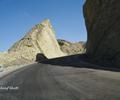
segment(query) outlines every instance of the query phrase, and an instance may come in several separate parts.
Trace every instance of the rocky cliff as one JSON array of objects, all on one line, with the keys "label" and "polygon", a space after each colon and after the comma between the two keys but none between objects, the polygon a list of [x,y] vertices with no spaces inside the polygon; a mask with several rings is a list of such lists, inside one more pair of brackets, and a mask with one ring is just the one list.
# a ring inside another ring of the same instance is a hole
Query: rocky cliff
[{"label": "rocky cliff", "polygon": [[[54,58],[58,57],[63,56],[66,54],[64,53],[60,50],[60,49],[59,45],[56,39],[54,30],[49,20],[47,20],[49,19],[45,20],[41,23],[34,26],[24,37],[13,45],[8,51],[9,52],[3,53],[1,53],[0,56],[1,61],[0,62],[1,63],[3,64],[7,62],[9,63],[9,62],[13,63],[11,62],[19,62],[17,61],[16,60],[22,61],[19,59],[23,59],[31,61],[35,61],[36,57],[37,54],[40,53],[44,54],[47,58]],[[6,60],[6,61],[4,60],[5,58]]]},{"label": "rocky cliff", "polygon": [[25,37],[24,37],[19,41],[14,44],[8,51],[9,51],[9,53],[15,52],[19,52],[23,58],[30,59],[32,60],[33,58],[34,60],[37,53],[42,53],[48,58],[53,58],[57,57],[64,56],[63,52],[61,51],[55,36],[55,33],[53,28],[49,20],[47,19],[48,20],[44,20],[42,23],[38,24],[30,30],[31,31],[27,33]]},{"label": "rocky cliff", "polygon": [[86,0],[86,1],[84,5],[84,13],[86,25],[88,33],[87,50],[87,54],[91,56],[97,61],[109,63],[113,64],[120,65],[120,0]]}]

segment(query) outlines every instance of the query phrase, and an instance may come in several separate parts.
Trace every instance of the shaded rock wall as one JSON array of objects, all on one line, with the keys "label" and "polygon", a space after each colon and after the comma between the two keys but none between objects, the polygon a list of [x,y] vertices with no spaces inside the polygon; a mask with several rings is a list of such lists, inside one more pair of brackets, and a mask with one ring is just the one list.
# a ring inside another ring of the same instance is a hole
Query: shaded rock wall
[{"label": "shaded rock wall", "polygon": [[88,33],[87,50],[87,54],[91,56],[97,61],[105,62],[109,62],[118,65],[120,65],[120,0],[86,0],[86,1],[84,5],[84,13],[86,25]]}]

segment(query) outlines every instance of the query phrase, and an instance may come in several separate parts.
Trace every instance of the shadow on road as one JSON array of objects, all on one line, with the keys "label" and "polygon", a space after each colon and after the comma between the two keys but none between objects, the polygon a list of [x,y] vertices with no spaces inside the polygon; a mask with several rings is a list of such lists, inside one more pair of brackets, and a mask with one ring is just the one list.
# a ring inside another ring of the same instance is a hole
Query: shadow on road
[{"label": "shadow on road", "polygon": [[115,65],[101,64],[103,63],[100,64],[99,62],[99,64],[95,62],[92,62],[88,59],[92,59],[85,54],[74,55],[62,57],[50,59],[45,58],[43,54],[41,57],[41,54],[37,54],[36,59],[36,60],[38,63],[49,64],[54,65],[67,66],[65,67],[69,66],[83,68],[88,68],[95,69],[106,70],[111,71],[120,72],[120,68],[118,67],[113,66]]}]

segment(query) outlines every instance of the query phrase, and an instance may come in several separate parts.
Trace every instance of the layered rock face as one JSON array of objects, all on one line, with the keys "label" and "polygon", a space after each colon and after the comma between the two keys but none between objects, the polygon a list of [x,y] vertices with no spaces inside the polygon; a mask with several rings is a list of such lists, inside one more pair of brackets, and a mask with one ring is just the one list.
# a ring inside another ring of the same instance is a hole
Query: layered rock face
[{"label": "layered rock face", "polygon": [[31,60],[36,58],[36,54],[38,53],[42,53],[48,58],[53,58],[57,57],[64,56],[63,52],[61,51],[57,41],[55,35],[54,29],[53,29],[51,24],[49,20],[47,20],[49,19],[45,20],[41,23],[32,28],[33,29],[29,31],[31,32],[27,32],[29,33],[19,41],[14,44],[8,51],[9,51],[9,53],[15,52],[19,52],[23,58],[30,59],[31,59]]},{"label": "layered rock face", "polygon": [[107,62],[112,63],[118,65],[120,65],[120,0],[86,0],[85,4],[84,5],[84,13],[86,25],[88,33],[87,50],[87,54],[91,56],[97,61]]},{"label": "layered rock face", "polygon": [[74,43],[66,41],[67,40],[58,39],[58,42],[62,51],[68,55],[81,54],[85,53],[86,49],[85,48],[85,44],[87,43],[83,42],[76,42]]},{"label": "layered rock face", "polygon": [[[37,54],[39,53],[44,54],[46,58],[54,58],[58,57],[65,56],[65,53],[62,52],[56,39],[54,29],[53,29],[51,24],[49,20],[47,20],[49,19],[45,20],[41,23],[35,26],[20,40],[13,45],[8,51],[9,52],[3,53],[0,54],[0,59],[1,59],[0,63],[4,64],[9,63],[15,62],[16,63],[19,61],[17,60],[22,61],[19,59],[24,59],[30,61],[35,61],[36,57]],[[5,58],[6,60],[6,61],[4,60]]]}]

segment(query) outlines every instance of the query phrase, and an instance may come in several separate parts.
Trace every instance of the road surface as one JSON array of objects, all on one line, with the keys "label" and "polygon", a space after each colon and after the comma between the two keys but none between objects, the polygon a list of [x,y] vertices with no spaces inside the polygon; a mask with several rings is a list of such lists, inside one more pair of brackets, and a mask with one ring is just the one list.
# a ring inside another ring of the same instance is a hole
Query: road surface
[{"label": "road surface", "polygon": [[98,70],[84,68],[80,68],[65,66],[58,66],[46,64],[39,64],[41,63],[37,64],[30,65],[24,68],[22,68],[0,79],[0,100],[120,100],[120,73],[118,72],[114,72]]}]

